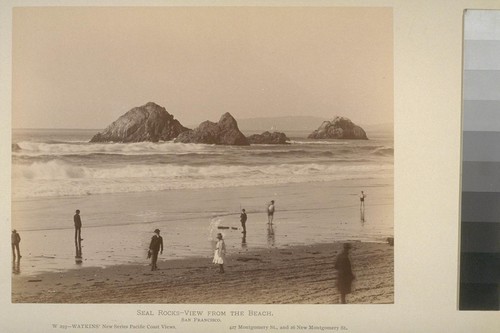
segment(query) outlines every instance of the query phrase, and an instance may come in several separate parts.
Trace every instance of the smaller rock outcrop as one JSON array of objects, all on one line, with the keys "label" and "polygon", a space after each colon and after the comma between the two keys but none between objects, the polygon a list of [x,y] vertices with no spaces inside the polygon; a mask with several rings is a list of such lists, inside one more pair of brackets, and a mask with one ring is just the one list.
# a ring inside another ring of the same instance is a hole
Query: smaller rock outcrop
[{"label": "smaller rock outcrop", "polygon": [[289,139],[284,133],[280,132],[275,132],[271,133],[267,131],[266,131],[261,134],[255,134],[248,137],[247,138],[250,144],[288,144]]},{"label": "smaller rock outcrop", "polygon": [[340,117],[336,116],[332,121],[327,121],[323,122],[321,126],[316,130],[309,135],[308,138],[313,139],[351,139],[368,140],[366,133],[360,126],[354,124],[350,119],[344,117]]},{"label": "smaller rock outcrop", "polygon": [[180,133],[189,130],[185,127],[162,107],[152,102],[150,102],[142,106],[133,108],[120,117],[103,131],[94,135],[90,141],[91,143],[100,142],[136,142],[149,141],[154,142],[171,140],[177,137]]},{"label": "smaller rock outcrop", "polygon": [[12,143],[11,148],[12,152],[16,152],[21,150],[21,147],[16,143]]},{"label": "smaller rock outcrop", "polygon": [[223,145],[249,145],[247,138],[242,134],[238,127],[236,120],[232,117],[230,113],[225,113],[217,123],[206,121],[200,124],[196,129],[187,131],[180,134],[175,140],[175,142],[188,143],[197,143]]}]

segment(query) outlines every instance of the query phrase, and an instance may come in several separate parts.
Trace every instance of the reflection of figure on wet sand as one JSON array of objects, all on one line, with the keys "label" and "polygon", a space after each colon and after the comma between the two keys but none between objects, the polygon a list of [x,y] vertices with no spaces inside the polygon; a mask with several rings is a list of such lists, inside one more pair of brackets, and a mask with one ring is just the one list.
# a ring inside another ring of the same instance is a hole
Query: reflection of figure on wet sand
[{"label": "reflection of figure on wet sand", "polygon": [[274,228],[272,224],[269,224],[268,227],[267,234],[267,238],[268,246],[273,247],[275,246],[275,235]]},{"label": "reflection of figure on wet sand", "polygon": [[11,242],[13,258],[15,261],[16,257],[16,250],[17,252],[17,259],[19,260],[21,257],[19,245],[21,240],[19,233],[14,229],[15,230],[12,230],[11,238]]},{"label": "reflection of figure on wet sand", "polygon": [[19,257],[16,261],[16,259],[13,259],[12,266],[12,273],[15,274],[19,274],[21,273],[20,268],[20,260]]},{"label": "reflection of figure on wet sand", "polygon": [[82,252],[81,243],[75,240],[75,258],[77,263],[80,263],[82,258]]},{"label": "reflection of figure on wet sand", "polygon": [[242,240],[241,245],[242,249],[246,249],[247,248],[246,237],[246,233],[244,233],[242,237]]},{"label": "reflection of figure on wet sand", "polygon": [[351,293],[352,281],[356,278],[352,272],[351,263],[349,257],[349,250],[351,249],[351,245],[348,243],[343,244],[343,250],[337,257],[335,264],[335,268],[338,272],[337,277],[337,287],[340,293],[341,297],[341,303],[344,304],[346,303],[346,294]]},{"label": "reflection of figure on wet sand", "polygon": [[365,219],[365,211],[364,207],[360,209],[360,220],[364,225]]},{"label": "reflection of figure on wet sand", "polygon": [[81,243],[75,240],[75,258],[77,263],[80,262],[81,262],[82,256],[82,250]]}]

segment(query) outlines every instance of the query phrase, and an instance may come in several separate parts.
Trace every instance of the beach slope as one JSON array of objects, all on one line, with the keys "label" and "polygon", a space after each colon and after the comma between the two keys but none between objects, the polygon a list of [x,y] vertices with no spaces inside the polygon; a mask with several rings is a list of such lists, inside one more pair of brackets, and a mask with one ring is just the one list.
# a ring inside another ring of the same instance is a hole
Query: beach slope
[{"label": "beach slope", "polygon": [[[211,263],[211,258],[196,258],[172,260],[160,259],[158,271],[151,272],[148,265],[120,265],[103,268],[88,267],[61,272],[44,273],[33,276],[13,275],[12,286],[12,303],[131,303],[174,304],[178,303],[201,304],[332,304],[339,303],[339,296],[336,286],[336,272],[334,268],[335,259],[342,249],[342,243],[335,243],[252,250],[242,249],[227,256],[226,273],[219,275],[217,267]],[[347,302],[359,304],[394,303],[394,248],[387,244],[354,242],[350,255],[356,280],[354,282],[353,293],[347,296]]]}]

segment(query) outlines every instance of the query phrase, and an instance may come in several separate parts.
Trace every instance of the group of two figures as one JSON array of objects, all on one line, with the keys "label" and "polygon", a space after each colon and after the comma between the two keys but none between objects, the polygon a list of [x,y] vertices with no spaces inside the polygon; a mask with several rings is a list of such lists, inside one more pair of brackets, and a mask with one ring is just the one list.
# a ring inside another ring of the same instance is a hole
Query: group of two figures
[{"label": "group of two figures", "polygon": [[[158,255],[163,253],[163,239],[160,235],[160,230],[155,228],[154,233],[151,239],[148,252],[148,258],[151,258],[151,270],[153,271],[158,269],[157,265]],[[223,238],[222,234],[218,232],[216,246],[214,254],[213,263],[219,265],[219,272],[224,274],[224,266],[223,266],[225,258],[226,248]]]}]

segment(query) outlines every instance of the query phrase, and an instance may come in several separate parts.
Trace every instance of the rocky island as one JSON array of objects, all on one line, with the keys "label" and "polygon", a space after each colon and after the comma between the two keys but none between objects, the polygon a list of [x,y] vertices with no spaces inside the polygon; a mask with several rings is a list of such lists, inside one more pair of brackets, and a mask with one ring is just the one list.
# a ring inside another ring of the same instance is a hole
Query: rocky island
[{"label": "rocky island", "polygon": [[360,126],[354,124],[350,119],[343,117],[336,116],[332,121],[324,121],[319,128],[311,133],[307,138],[314,139],[349,139],[368,140],[366,133]]},{"label": "rocky island", "polygon": [[116,120],[103,131],[93,136],[90,142],[94,143],[107,142],[139,142],[148,141],[153,142],[174,140],[180,133],[190,130],[185,127],[162,107],[152,102],[150,102],[142,106],[133,108]]},{"label": "rocky island", "polygon": [[225,113],[217,123],[206,121],[200,124],[196,129],[183,132],[175,139],[175,142],[188,143],[197,143],[223,145],[249,145],[247,138],[243,135],[239,129],[236,121],[230,113]]},{"label": "rocky island", "polygon": [[289,139],[284,133],[280,132],[275,132],[271,133],[267,131],[266,131],[261,134],[255,134],[248,137],[247,138],[250,144],[288,144]]}]

